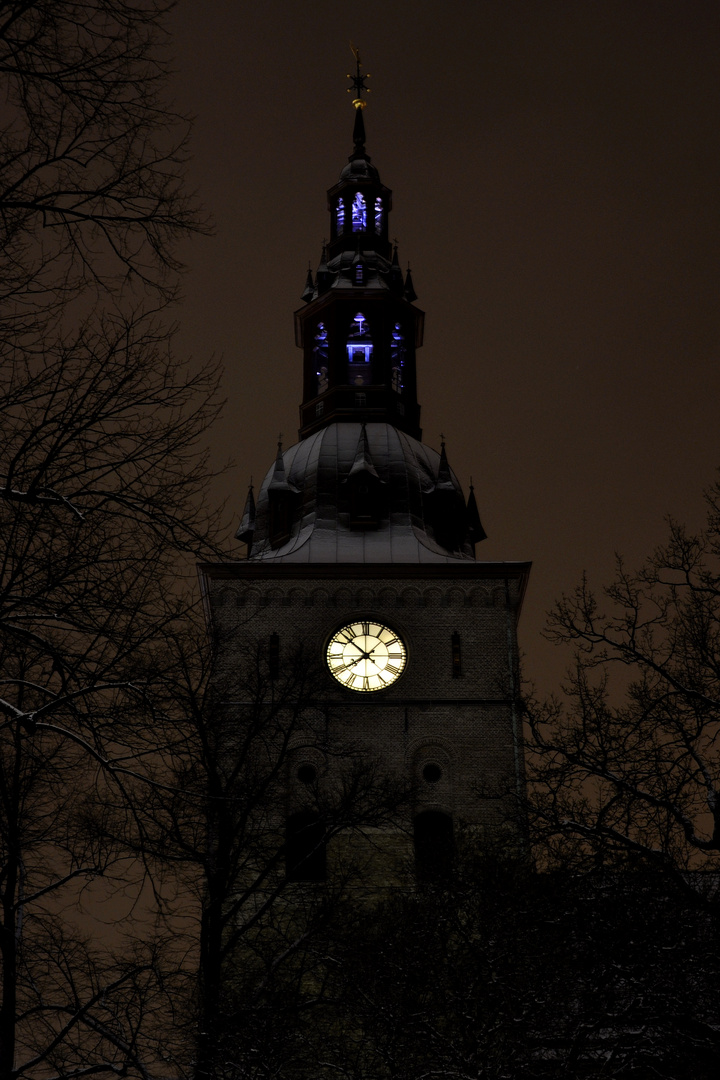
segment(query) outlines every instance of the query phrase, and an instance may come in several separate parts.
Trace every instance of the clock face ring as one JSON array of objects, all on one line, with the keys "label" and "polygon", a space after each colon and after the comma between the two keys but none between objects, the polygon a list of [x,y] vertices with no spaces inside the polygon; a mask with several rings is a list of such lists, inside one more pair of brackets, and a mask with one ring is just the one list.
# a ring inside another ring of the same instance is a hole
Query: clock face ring
[{"label": "clock face ring", "polygon": [[371,692],[383,689],[393,684],[403,672],[407,661],[407,649],[400,635],[388,626],[375,620],[359,620],[347,624],[334,633],[327,645],[326,654],[327,665],[334,678],[348,689],[360,692]]}]

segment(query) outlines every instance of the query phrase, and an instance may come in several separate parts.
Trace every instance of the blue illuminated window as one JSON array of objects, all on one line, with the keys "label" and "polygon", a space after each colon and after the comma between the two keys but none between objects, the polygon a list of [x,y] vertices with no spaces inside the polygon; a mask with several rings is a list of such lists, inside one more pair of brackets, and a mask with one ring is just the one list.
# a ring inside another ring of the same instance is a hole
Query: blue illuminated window
[{"label": "blue illuminated window", "polygon": [[337,205],[337,215],[336,219],[337,225],[337,233],[343,233],[345,226],[345,206],[344,202],[341,198]]},{"label": "blue illuminated window", "polygon": [[382,219],[383,209],[382,200],[379,196],[375,201],[375,231],[378,235],[382,233]]},{"label": "blue illuminated window", "polygon": [[357,264],[355,271],[355,280],[356,284],[362,285],[364,281],[364,276],[363,265]]},{"label": "blue illuminated window", "polygon": [[372,382],[372,365],[373,345],[365,316],[361,313],[357,313],[350,326],[347,343],[348,367],[348,380],[351,385],[360,386],[366,385]]},{"label": "blue illuminated window", "polygon": [[318,323],[313,350],[316,365],[317,385],[317,393],[323,393],[328,387],[328,339],[327,330],[323,322]]},{"label": "blue illuminated window", "polygon": [[361,193],[357,193],[353,199],[352,210],[352,232],[365,231],[366,228],[367,215],[365,199]]},{"label": "blue illuminated window", "polygon": [[401,324],[397,322],[394,326],[391,339],[391,382],[392,388],[396,393],[401,393],[404,385],[403,379],[405,358],[406,354],[405,339],[402,329]]}]

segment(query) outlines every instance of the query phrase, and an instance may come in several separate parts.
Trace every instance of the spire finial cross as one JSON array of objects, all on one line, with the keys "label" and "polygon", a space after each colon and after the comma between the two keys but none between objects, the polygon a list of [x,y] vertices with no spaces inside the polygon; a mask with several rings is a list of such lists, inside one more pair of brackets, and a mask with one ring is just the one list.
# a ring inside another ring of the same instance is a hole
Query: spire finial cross
[{"label": "spire finial cross", "polygon": [[357,109],[364,109],[367,103],[361,95],[371,92],[369,87],[365,86],[365,80],[371,77],[369,73],[365,74],[361,72],[362,63],[358,49],[351,42],[350,47],[356,62],[356,75],[347,74],[346,78],[352,79],[352,85],[346,89],[348,93],[354,93],[353,106]]}]

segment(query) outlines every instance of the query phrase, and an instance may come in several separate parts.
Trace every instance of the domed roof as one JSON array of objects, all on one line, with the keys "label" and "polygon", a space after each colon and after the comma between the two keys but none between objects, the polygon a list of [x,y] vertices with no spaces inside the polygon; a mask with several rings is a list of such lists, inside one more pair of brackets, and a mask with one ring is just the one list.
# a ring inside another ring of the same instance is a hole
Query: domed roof
[{"label": "domed roof", "polygon": [[377,169],[366,156],[360,157],[352,157],[341,171],[339,181],[348,181],[367,180],[379,184],[380,180],[379,173]]},{"label": "domed roof", "polygon": [[[467,528],[462,525],[450,550],[437,539],[436,531],[447,538],[438,521],[438,512],[446,518],[445,507],[437,504],[438,492],[442,488],[441,499],[449,496],[458,512],[457,520],[465,522],[465,502],[460,485],[439,454],[388,423],[332,423],[285,451],[268,471],[259,493],[250,561],[265,560],[312,563],[444,563],[475,559]],[[377,487],[379,512],[376,527],[366,528],[351,527],[350,487],[359,472],[371,477]],[[270,503],[278,469],[294,492],[290,536],[281,546],[272,546],[270,532]]]}]

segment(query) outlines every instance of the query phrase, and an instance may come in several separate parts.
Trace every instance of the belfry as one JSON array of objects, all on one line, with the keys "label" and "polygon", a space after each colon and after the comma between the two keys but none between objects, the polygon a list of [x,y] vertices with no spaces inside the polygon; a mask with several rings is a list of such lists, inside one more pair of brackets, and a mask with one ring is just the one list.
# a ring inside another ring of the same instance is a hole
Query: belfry
[{"label": "belfry", "polygon": [[[478,561],[475,546],[485,538],[472,486],[467,500],[448,461],[444,440],[438,452],[422,443],[415,357],[423,342],[424,312],[418,307],[410,269],[403,273],[388,231],[393,198],[366,150],[364,83],[359,61],[353,83],[355,115],[352,152],[328,194],[329,234],[315,275],[309,270],[300,308],[295,314],[295,340],[303,356],[299,441],[286,449],[280,444],[255,499],[251,488],[236,537],[248,548],[244,559],[202,565],[201,576],[220,672],[240,667],[249,653],[263,656],[270,684],[299,649],[318,672],[312,705],[323,714],[327,747],[351,741],[403,782],[409,794],[392,850],[422,877],[440,870],[464,836],[521,835],[523,764],[518,679],[517,625],[530,563]],[[332,860],[331,847],[321,853],[323,828],[317,809],[317,784],[332,783],[332,754],[298,734],[284,763],[283,806],[277,808],[286,820],[288,872],[300,880],[321,880]],[[295,842],[304,827],[306,840]]]}]

